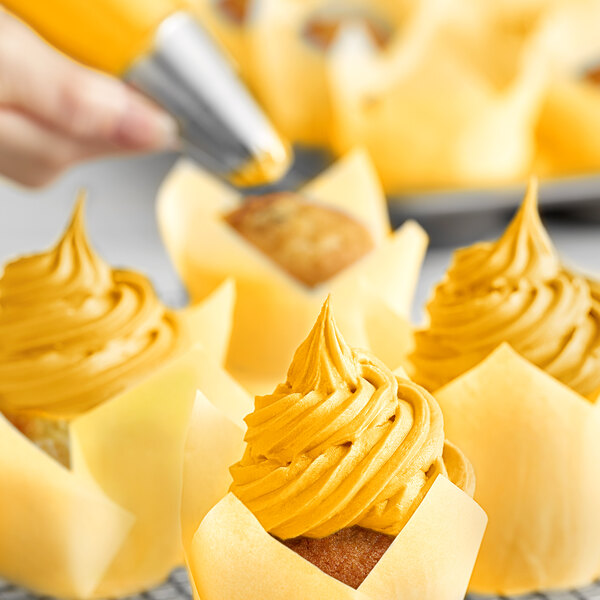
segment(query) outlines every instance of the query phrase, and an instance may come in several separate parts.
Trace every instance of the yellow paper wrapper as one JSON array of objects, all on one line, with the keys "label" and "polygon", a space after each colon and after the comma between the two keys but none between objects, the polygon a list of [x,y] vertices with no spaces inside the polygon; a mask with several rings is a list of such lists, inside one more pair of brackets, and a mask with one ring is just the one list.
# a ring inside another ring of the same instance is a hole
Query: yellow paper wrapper
[{"label": "yellow paper wrapper", "polygon": [[556,81],[551,85],[547,93],[536,131],[538,146],[538,165],[541,173],[551,175],[571,173],[592,172],[600,170],[600,87],[596,84],[578,80],[564,78]]},{"label": "yellow paper wrapper", "polygon": [[538,590],[576,587],[589,583],[600,574],[600,442],[600,412],[597,407],[518,355],[507,345],[503,345],[476,367],[439,390],[435,395],[443,410],[446,433],[463,451],[473,464],[477,479],[475,499],[489,515],[489,524],[474,571],[471,585],[472,591],[506,595]]},{"label": "yellow paper wrapper", "polygon": [[192,583],[198,598],[205,600],[227,599],[324,598],[353,598],[434,600],[462,600],[484,531],[487,519],[484,512],[473,500],[444,477],[438,478],[417,510],[357,592],[325,574],[267,534],[255,518],[228,490],[232,480],[228,469],[243,453],[245,427],[243,416],[252,409],[249,397],[226,380],[209,397],[199,393],[193,410],[194,414],[186,442],[182,515],[183,540]]},{"label": "yellow paper wrapper", "polygon": [[233,494],[229,494],[209,512],[194,535],[188,557],[191,578],[201,600],[256,600],[300,600],[305,598],[393,600],[462,600],[486,525],[486,515],[473,500],[444,477],[439,476],[421,504],[387,551],[359,588],[355,590],[327,575],[269,535],[252,514]]},{"label": "yellow paper wrapper", "polygon": [[252,410],[252,401],[245,391],[231,380],[224,380],[210,396],[212,403],[204,393],[198,392],[185,446],[183,497],[181,515],[184,546],[188,548],[197,527],[208,512],[226,493],[232,481],[228,468],[242,455],[244,434],[246,427],[242,418]]},{"label": "yellow paper wrapper", "polygon": [[0,572],[2,577],[25,586],[39,593],[53,594],[62,597],[89,597],[133,525],[135,518],[113,502],[99,489],[71,473],[32,444],[0,415],[0,493],[2,497],[0,515]]},{"label": "yellow paper wrapper", "polygon": [[375,53],[366,51],[364,41],[349,37],[340,41],[332,67],[332,89],[338,126],[335,147],[340,153],[357,143],[368,149],[388,193],[402,190],[471,185],[492,185],[522,178],[528,170],[534,153],[533,128],[543,96],[548,74],[547,53],[542,50],[542,32],[533,26],[516,36],[516,28],[504,27],[490,3],[462,0],[452,4],[451,14],[431,36],[426,19],[416,21],[412,44],[407,44],[393,63],[381,64]]},{"label": "yellow paper wrapper", "polygon": [[[0,416],[0,576],[41,594],[80,598],[121,596],[141,590],[160,582],[174,566],[182,563],[180,512],[184,445],[196,389],[213,389],[215,378],[227,377],[214,359],[222,354],[230,323],[234,289],[229,281],[203,304],[180,314],[188,325],[187,334],[197,343],[184,354],[170,361],[140,383],[71,422],[70,429],[72,469],[66,469],[31,443]],[[204,342],[207,350],[197,346]]]},{"label": "yellow paper wrapper", "polygon": [[331,293],[338,323],[346,339],[355,346],[369,346],[369,338],[377,335],[369,331],[365,316],[368,302],[361,290],[366,286],[370,294],[379,297],[400,315],[407,317],[427,242],[426,234],[414,222],[408,222],[396,232],[390,233],[385,200],[372,166],[363,152],[355,151],[302,189],[299,193],[326,206],[343,209],[370,229],[376,248],[361,260],[355,263],[321,286],[311,289],[299,283],[243,238],[224,221],[223,217],[239,206],[242,199],[238,194],[188,163],[179,164],[159,192],[158,217],[164,241],[193,301],[200,301],[229,275],[235,280],[237,296],[231,342],[227,362],[227,369],[253,393],[265,393],[284,376],[294,351],[302,340],[326,296]]},{"label": "yellow paper wrapper", "polygon": [[[333,134],[332,124],[335,117],[330,91],[330,56],[335,43],[335,38],[329,47],[324,48],[310,39],[307,30],[313,22],[341,22],[335,37],[358,25],[365,25],[368,31],[368,22],[379,24],[391,37],[384,49],[377,48],[378,60],[391,61],[404,45],[413,28],[413,22],[427,11],[431,25],[437,18],[438,1],[412,2],[405,0],[353,0],[333,6],[324,0],[258,0],[253,20],[246,33],[253,70],[250,79],[259,98],[281,132],[292,140],[305,144],[331,146]],[[428,10],[435,4],[436,10]]]}]

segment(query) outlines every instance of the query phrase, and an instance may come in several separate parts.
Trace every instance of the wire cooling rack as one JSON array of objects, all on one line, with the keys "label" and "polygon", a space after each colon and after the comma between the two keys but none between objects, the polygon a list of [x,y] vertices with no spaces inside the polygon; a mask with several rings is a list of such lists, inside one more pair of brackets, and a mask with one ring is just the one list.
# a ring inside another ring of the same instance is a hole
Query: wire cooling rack
[{"label": "wire cooling rack", "polygon": [[[131,596],[122,600],[192,600],[192,595],[187,575],[184,569],[176,569],[165,583],[154,589],[135,596]],[[578,590],[548,593],[536,593],[515,597],[515,600],[600,600],[600,580],[599,582]],[[34,595],[19,587],[0,580],[0,600],[55,600],[49,597]],[[489,596],[469,595],[466,600],[510,600],[505,596]]]}]

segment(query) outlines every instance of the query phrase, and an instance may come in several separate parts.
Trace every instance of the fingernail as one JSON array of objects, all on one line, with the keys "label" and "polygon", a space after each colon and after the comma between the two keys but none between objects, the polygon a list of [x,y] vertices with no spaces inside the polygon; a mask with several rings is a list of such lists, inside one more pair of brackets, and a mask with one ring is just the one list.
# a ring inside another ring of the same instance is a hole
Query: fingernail
[{"label": "fingernail", "polygon": [[179,138],[177,122],[167,113],[146,104],[142,101],[135,100],[130,102],[128,107],[120,121],[116,134],[116,142],[120,145],[129,149],[151,150],[160,149],[172,149],[177,146]]}]

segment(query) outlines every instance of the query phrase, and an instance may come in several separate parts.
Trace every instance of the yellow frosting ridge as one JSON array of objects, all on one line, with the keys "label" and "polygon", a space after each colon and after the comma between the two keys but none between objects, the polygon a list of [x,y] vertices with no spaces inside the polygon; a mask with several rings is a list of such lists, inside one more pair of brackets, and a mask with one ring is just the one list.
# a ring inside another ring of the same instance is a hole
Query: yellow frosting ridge
[{"label": "yellow frosting ridge", "polygon": [[474,483],[470,465],[459,451],[450,445],[444,446],[443,419],[438,405],[430,394],[409,380],[395,376],[385,365],[365,351],[349,348],[336,326],[327,300],[312,331],[296,352],[285,383],[278,386],[273,394],[256,398],[254,412],[247,417],[246,451],[241,461],[230,469],[234,480],[231,490],[256,516],[267,531],[283,539],[300,536],[324,537],[346,527],[357,525],[394,535],[401,530],[440,473],[446,475],[471,493]]},{"label": "yellow frosting ridge", "polygon": [[507,342],[520,354],[583,395],[588,395],[600,388],[600,297],[592,292],[590,281],[564,268],[541,222],[537,206],[537,182],[532,179],[521,208],[501,238],[495,242],[483,242],[457,251],[444,280],[437,287],[428,305],[429,325],[416,333],[412,359],[415,380],[430,389],[435,390],[468,370],[480,362],[503,342]]},{"label": "yellow frosting ridge", "polygon": [[111,269],[89,246],[84,225],[84,203],[81,197],[65,234],[55,247],[46,252],[21,258],[7,264],[0,280],[0,410],[10,414],[25,414],[56,418],[72,418],[120,392],[157,366],[178,348],[180,335],[175,315],[160,303],[149,281],[139,273]]}]

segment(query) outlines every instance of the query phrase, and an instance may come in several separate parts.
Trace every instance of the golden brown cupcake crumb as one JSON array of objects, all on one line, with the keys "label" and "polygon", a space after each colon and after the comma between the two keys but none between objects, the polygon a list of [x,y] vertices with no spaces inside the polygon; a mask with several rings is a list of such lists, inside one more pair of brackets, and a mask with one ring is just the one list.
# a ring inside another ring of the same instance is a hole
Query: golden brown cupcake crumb
[{"label": "golden brown cupcake crumb", "polygon": [[245,238],[268,256],[289,274],[308,286],[313,287],[329,279],[367,254],[375,246],[367,229],[353,218],[339,211],[309,202],[292,193],[274,193],[249,199],[243,206],[226,216],[225,220]]},{"label": "golden brown cupcake crumb", "polygon": [[324,538],[317,538],[299,537],[281,541],[285,545],[329,575],[351,587],[357,589],[390,546],[395,537],[357,526],[340,530],[340,531]]},{"label": "golden brown cupcake crumb", "polygon": [[8,420],[22,433],[41,449],[64,466],[68,468],[70,465],[70,455],[68,431],[68,423],[64,420],[53,420],[35,417],[31,417],[22,415],[15,416],[5,415]]}]

